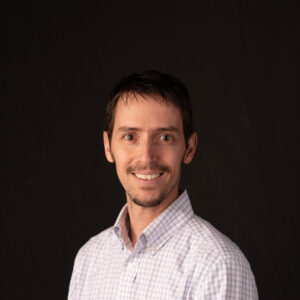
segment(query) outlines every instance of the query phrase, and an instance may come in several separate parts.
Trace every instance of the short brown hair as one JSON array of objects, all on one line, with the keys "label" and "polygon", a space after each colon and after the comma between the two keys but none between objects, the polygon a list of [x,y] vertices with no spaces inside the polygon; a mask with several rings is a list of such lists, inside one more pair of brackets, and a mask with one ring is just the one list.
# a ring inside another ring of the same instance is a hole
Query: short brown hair
[{"label": "short brown hair", "polygon": [[106,115],[104,129],[108,134],[109,139],[111,139],[114,125],[114,112],[119,99],[121,97],[130,93],[142,95],[159,95],[162,99],[171,103],[178,107],[181,113],[183,124],[183,128],[185,140],[187,144],[187,140],[194,131],[192,116],[192,109],[190,96],[184,84],[176,78],[170,75],[156,71],[145,71],[131,74],[121,79],[121,81],[113,88],[106,106]]}]

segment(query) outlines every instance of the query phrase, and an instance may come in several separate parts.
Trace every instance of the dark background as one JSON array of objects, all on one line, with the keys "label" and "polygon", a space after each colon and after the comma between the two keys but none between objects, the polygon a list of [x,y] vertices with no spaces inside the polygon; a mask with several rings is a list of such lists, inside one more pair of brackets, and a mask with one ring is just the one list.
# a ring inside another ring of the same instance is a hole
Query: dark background
[{"label": "dark background", "polygon": [[194,104],[195,124],[199,134],[199,147],[193,163],[185,168],[183,185],[187,187],[196,213],[209,221],[238,244],[249,260],[255,276],[261,299],[290,299],[296,297],[298,253],[296,249],[299,233],[296,229],[298,211],[299,154],[298,140],[299,135],[296,82],[298,73],[297,58],[299,52],[298,19],[295,7],[283,0],[277,4],[273,1],[103,1],[66,4],[18,2],[12,1],[1,9],[2,34],[1,79],[1,242],[1,299],[9,300],[28,299],[66,299],[74,259],[77,251],[89,238],[113,224],[126,197],[117,179],[113,166],[105,161],[102,143],[102,127],[104,106],[111,88],[123,76],[133,71],[155,69],[177,75],[188,87]]}]

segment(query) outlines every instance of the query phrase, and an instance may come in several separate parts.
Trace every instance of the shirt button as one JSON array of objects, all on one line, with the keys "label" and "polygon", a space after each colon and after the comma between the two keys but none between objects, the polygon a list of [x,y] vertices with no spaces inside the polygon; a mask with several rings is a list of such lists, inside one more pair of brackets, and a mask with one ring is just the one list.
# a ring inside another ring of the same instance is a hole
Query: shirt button
[{"label": "shirt button", "polygon": [[151,248],[152,253],[155,253],[156,252],[156,248],[157,247],[153,246]]},{"label": "shirt button", "polygon": [[131,270],[129,271],[133,270],[134,266],[133,263],[130,263],[128,266],[128,270]]}]

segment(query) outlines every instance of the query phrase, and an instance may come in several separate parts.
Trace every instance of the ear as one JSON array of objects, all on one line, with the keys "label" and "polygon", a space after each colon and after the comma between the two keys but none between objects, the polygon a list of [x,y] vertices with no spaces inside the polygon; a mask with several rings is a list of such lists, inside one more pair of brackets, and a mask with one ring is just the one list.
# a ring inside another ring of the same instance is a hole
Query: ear
[{"label": "ear", "polygon": [[189,164],[192,160],[195,154],[197,146],[197,133],[195,132],[192,134],[191,134],[188,140],[188,143],[184,158],[183,160],[184,164]]},{"label": "ear", "polygon": [[105,131],[103,131],[103,136],[104,148],[106,159],[111,163],[115,162],[114,161],[113,156],[111,150],[110,143],[108,135],[109,134]]}]

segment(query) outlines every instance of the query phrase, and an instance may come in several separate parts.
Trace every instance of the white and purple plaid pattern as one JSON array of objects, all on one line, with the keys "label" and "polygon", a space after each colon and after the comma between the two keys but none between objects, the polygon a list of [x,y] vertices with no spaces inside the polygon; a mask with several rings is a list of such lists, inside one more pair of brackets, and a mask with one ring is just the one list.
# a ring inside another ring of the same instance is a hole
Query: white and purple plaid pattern
[{"label": "white and purple plaid pattern", "polygon": [[145,300],[156,299],[212,299],[216,300],[227,299],[251,300],[258,299],[255,281],[248,262],[237,246],[207,222],[194,214],[186,191],[143,231],[136,245],[133,250],[127,232],[127,205],[124,206],[114,226],[106,230],[89,240],[80,250],[76,258],[70,286],[68,300],[129,299]]}]

